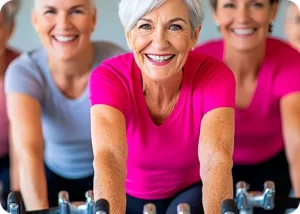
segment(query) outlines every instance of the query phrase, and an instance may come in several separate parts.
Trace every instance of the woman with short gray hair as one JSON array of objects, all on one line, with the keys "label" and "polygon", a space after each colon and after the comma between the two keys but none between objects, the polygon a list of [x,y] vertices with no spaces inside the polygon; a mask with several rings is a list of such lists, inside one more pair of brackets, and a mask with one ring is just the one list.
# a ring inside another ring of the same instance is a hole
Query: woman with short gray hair
[{"label": "woman with short gray hair", "polygon": [[12,132],[17,155],[19,159],[20,183],[20,188],[27,210],[41,210],[58,205],[58,193],[63,190],[68,191],[70,201],[85,201],[85,192],[93,188],[93,153],[91,144],[88,91],[87,83],[91,71],[105,59],[124,52],[119,46],[106,42],[92,42],[91,37],[96,26],[97,12],[91,0],[37,0],[32,13],[33,25],[41,40],[43,47],[24,53],[13,62],[8,68],[5,80],[5,86],[7,97],[8,114],[11,122]]},{"label": "woman with short gray hair", "polygon": [[9,48],[7,43],[13,34],[15,24],[15,20],[16,16],[19,6],[19,0],[13,0],[6,3],[1,10],[0,15],[0,180],[3,184],[4,192],[4,197],[9,193],[10,189],[19,189],[18,183],[15,158],[12,154],[9,158],[10,151],[12,151],[11,147],[11,143],[9,137],[9,123],[6,111],[6,98],[4,92],[4,78],[8,65],[20,54],[15,50]]},{"label": "woman with short gray hair", "polygon": [[148,203],[154,203],[157,213],[175,214],[178,203],[188,203],[192,213],[200,213],[212,214],[221,213],[221,201],[227,198],[233,198],[231,169],[232,161],[234,127],[235,81],[232,72],[222,63],[210,57],[190,52],[197,43],[203,19],[203,6],[201,0],[121,0],[119,7],[119,15],[124,26],[127,42],[132,52],[105,61],[93,71],[89,79],[90,95],[92,138],[94,157],[94,191],[95,199],[106,198],[110,204],[110,214],[138,214],[143,212],[143,206]]}]

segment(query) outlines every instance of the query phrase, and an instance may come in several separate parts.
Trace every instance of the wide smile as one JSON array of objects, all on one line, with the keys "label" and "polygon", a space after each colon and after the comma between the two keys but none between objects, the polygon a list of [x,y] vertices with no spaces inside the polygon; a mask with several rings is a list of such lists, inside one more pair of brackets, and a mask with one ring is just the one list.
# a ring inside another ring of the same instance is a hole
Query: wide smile
[{"label": "wide smile", "polygon": [[257,28],[235,28],[230,31],[233,32],[234,34],[235,35],[239,37],[247,37],[253,35],[257,30]]},{"label": "wide smile", "polygon": [[145,54],[145,55],[150,62],[155,65],[159,65],[159,66],[168,64],[176,55],[174,54],[166,54],[162,55],[150,54]]},{"label": "wide smile", "polygon": [[67,36],[55,35],[57,36],[52,36],[55,41],[61,43],[69,43],[74,41],[80,36],[76,35],[71,36]]}]

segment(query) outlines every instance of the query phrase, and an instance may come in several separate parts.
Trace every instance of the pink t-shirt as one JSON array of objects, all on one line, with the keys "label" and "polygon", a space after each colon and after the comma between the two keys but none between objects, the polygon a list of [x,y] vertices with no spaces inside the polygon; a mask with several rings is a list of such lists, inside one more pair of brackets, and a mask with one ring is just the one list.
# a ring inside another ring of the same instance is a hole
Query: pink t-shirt
[{"label": "pink t-shirt", "polygon": [[[8,155],[8,121],[6,107],[6,101],[4,91],[4,74],[0,75],[0,157],[4,157],[4,156]],[[10,62],[19,55],[15,52],[7,48],[5,53],[6,55],[6,68]]]},{"label": "pink t-shirt", "polygon": [[135,62],[132,54],[128,53],[105,61],[92,73],[89,83],[90,97],[90,105],[105,104],[113,107],[119,110],[124,114],[126,121],[126,125],[128,149],[128,154],[126,188],[128,194],[134,197],[146,199],[155,199],[171,197],[176,193],[188,186],[200,181],[198,153],[198,144],[201,121],[204,114],[213,109],[220,107],[234,107],[235,101],[235,81],[233,73],[224,64],[219,62],[211,57],[202,56],[195,53],[190,53],[183,69],[183,77],[181,89],[178,101],[173,111],[163,124],[159,126],[154,124],[148,112],[142,89],[141,78],[141,71]]},{"label": "pink t-shirt", "polygon": [[[279,102],[282,97],[290,93],[300,91],[300,54],[286,43],[275,38],[267,38],[265,57],[260,67],[258,75],[258,82],[256,90],[250,103],[245,109],[240,109],[236,108],[236,112],[235,116],[236,120],[234,160],[235,164],[256,164],[261,163],[275,156],[284,149],[284,144],[280,113],[280,109]],[[195,52],[213,56],[223,62],[223,49],[224,47],[223,40],[214,40],[201,45],[195,49]]]}]

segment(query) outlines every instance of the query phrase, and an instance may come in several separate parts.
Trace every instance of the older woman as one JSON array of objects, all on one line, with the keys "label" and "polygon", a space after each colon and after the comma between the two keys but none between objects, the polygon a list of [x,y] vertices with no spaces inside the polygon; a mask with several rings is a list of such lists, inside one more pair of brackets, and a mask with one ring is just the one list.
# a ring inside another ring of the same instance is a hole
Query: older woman
[{"label": "older woman", "polygon": [[286,12],[285,23],[284,29],[285,27],[285,32],[287,39],[291,46],[292,46],[300,52],[300,11],[297,5],[292,2],[289,2]]},{"label": "older woman", "polygon": [[[11,189],[18,189],[18,185],[17,178],[15,172],[16,172],[15,168],[16,164],[13,157],[9,158],[9,151],[13,151],[9,146],[9,123],[6,110],[6,98],[4,92],[4,78],[7,67],[12,60],[18,56],[17,52],[7,47],[7,43],[13,33],[15,22],[16,15],[19,7],[19,0],[14,0],[5,4],[0,12],[0,180],[3,184],[5,196]],[[10,180],[10,174],[12,175],[11,178],[11,183]],[[11,163],[11,169],[10,165]]]},{"label": "older woman", "polygon": [[8,101],[8,112],[12,127],[12,133],[20,163],[20,180],[21,192],[24,198],[26,208],[30,210],[42,209],[52,206],[57,206],[58,191],[65,190],[69,192],[71,201],[83,200],[85,191],[93,188],[93,156],[90,132],[90,114],[87,85],[90,71],[105,59],[124,51],[119,47],[106,43],[91,43],[91,35],[96,25],[96,8],[91,0],[36,0],[32,18],[34,26],[40,37],[45,48],[31,51],[20,56],[8,68],[5,82]]},{"label": "older woman", "polygon": [[[274,180],[276,187],[276,194],[287,196],[291,190],[290,172],[296,195],[300,197],[300,71],[300,54],[287,44],[277,39],[268,36],[272,29],[272,23],[276,15],[278,2],[274,0],[265,0],[255,1],[249,0],[241,1],[219,0],[210,0],[215,19],[219,26],[224,39],[208,42],[195,49],[196,52],[210,55],[227,64],[234,72],[237,84],[235,132],[235,142],[233,176],[234,183],[243,180],[250,184],[250,190],[261,191],[266,180]],[[276,204],[276,213],[285,213],[280,208],[280,204]]]},{"label": "older woman", "polygon": [[[90,92],[92,137],[94,156],[95,181],[94,186],[95,199],[105,198],[109,201],[112,214],[136,214],[141,213],[145,204],[150,202],[156,205],[157,213],[176,214],[176,206],[183,201],[191,206],[192,213],[203,213],[203,208],[206,214],[220,213],[221,201],[226,198],[232,198],[232,179],[231,175],[234,126],[235,81],[232,72],[223,64],[212,58],[189,52],[197,43],[203,17],[203,8],[202,1],[163,0],[157,1],[121,0],[119,12],[129,46],[133,52],[107,60],[92,73],[89,82]],[[202,205],[202,185],[203,187],[203,206]]]}]

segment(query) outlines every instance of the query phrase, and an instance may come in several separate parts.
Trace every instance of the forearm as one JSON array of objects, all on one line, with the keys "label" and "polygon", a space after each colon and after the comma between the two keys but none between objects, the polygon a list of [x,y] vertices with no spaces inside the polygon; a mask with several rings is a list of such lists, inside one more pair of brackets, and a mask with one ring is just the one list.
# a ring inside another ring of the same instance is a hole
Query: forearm
[{"label": "forearm", "polygon": [[17,160],[13,160],[15,161],[10,162],[10,184],[11,182],[10,188],[13,192],[15,190],[19,191],[20,190],[19,177],[19,171],[18,164]]},{"label": "forearm", "polygon": [[10,189],[13,190],[20,190],[19,177],[19,168],[18,157],[15,151],[11,135],[10,137],[9,142],[10,167]]},{"label": "forearm", "polygon": [[31,157],[30,157],[25,159],[20,160],[19,164],[20,186],[21,191],[25,205],[27,210],[37,210],[44,209],[48,208],[47,186],[43,160]]},{"label": "forearm", "polygon": [[292,184],[295,194],[296,197],[300,197],[300,157],[298,154],[298,156],[294,158],[294,159],[290,164],[290,173]]},{"label": "forearm", "polygon": [[212,214],[221,213],[221,205],[223,200],[228,199],[233,199],[233,185],[231,168],[232,166],[228,164],[220,163],[202,173],[203,191],[203,203],[205,214]]},{"label": "forearm", "polygon": [[118,161],[114,158],[105,158],[98,156],[101,158],[95,158],[94,165],[95,172],[94,183],[94,190],[95,200],[103,198],[109,201],[110,207],[110,214],[124,214],[126,210],[126,192],[125,188],[126,168],[126,161],[122,162]]}]

